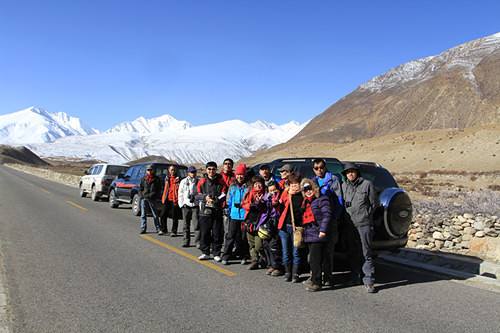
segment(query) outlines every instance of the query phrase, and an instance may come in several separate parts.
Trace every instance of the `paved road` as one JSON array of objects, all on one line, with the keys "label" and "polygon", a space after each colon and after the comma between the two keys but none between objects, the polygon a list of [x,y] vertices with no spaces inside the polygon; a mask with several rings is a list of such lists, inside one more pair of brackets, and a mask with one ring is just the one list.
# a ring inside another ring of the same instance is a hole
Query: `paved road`
[{"label": "paved road", "polygon": [[[262,271],[248,271],[240,265],[223,266],[231,272],[219,271],[203,265],[160,245],[165,244],[180,249],[181,238],[149,236],[163,243],[153,243],[138,235],[138,218],[132,217],[129,209],[111,210],[105,202],[95,203],[88,199],[78,198],[76,189],[57,184],[5,168],[0,166],[0,235],[14,332],[234,332],[281,331],[337,332],[500,332],[500,295],[450,281],[443,277],[378,263],[377,270],[381,291],[371,296],[361,287],[344,288],[316,293],[307,293],[301,285],[286,283],[280,278],[267,277]],[[196,248],[189,248],[188,254],[198,255]]]}]

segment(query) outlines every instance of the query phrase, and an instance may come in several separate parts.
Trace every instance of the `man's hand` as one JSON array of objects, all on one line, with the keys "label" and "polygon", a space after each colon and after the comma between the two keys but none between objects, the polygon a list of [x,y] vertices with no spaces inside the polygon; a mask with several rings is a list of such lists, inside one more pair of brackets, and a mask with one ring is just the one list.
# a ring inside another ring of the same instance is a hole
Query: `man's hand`
[{"label": "man's hand", "polygon": [[326,233],[322,232],[319,233],[319,238],[323,238],[326,237]]}]

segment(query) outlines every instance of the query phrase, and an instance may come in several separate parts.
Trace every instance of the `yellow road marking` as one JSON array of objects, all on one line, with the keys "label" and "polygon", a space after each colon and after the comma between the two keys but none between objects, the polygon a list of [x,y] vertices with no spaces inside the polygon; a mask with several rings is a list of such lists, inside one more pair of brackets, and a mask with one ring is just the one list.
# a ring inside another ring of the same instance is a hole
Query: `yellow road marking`
[{"label": "yellow road marking", "polygon": [[88,209],[77,204],[71,201],[68,200],[65,202],[83,211],[88,211]]},{"label": "yellow road marking", "polygon": [[152,243],[169,250],[184,257],[204,266],[214,270],[227,276],[232,277],[237,275],[236,273],[229,270],[223,268],[215,264],[205,261],[200,261],[197,257],[182,250],[166,243],[160,241],[148,235],[144,235],[140,238],[142,238]]}]

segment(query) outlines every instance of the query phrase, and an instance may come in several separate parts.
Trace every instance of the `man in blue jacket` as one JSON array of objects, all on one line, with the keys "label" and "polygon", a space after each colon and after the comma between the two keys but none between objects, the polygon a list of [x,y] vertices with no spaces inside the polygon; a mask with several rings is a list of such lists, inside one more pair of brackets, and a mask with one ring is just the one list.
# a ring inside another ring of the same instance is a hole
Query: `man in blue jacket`
[{"label": "man in blue jacket", "polygon": [[235,255],[240,256],[242,264],[246,264],[248,248],[247,241],[243,239],[243,235],[241,227],[244,221],[246,212],[241,205],[247,190],[247,186],[245,182],[246,166],[245,164],[240,164],[236,169],[235,174],[236,180],[229,188],[227,197],[228,223],[228,230],[225,239],[224,253],[222,258],[222,262],[225,266],[229,264],[229,260],[233,254],[233,249],[235,249]]}]

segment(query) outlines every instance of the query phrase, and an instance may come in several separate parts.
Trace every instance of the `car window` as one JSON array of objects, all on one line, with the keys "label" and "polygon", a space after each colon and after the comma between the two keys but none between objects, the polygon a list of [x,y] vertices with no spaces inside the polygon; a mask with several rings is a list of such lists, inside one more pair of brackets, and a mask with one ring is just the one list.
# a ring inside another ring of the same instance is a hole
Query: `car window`
[{"label": "car window", "polygon": [[93,167],[92,167],[87,170],[87,175],[92,175]]},{"label": "car window", "polygon": [[184,178],[187,177],[187,169],[185,168],[178,168],[178,175],[180,178]]},{"label": "car window", "polygon": [[93,171],[93,175],[98,175],[100,174],[103,167],[103,165],[99,165],[95,166]]},{"label": "car window", "polygon": [[121,173],[125,173],[127,169],[128,168],[124,166],[108,165],[106,169],[105,174],[111,176],[117,176]]},{"label": "car window", "polygon": [[[294,170],[300,173],[302,177],[309,178],[314,178],[315,174],[314,175],[313,167],[311,162],[307,161],[308,162],[286,162],[291,165]],[[337,162],[328,161],[326,164],[328,170],[334,174],[340,175],[343,168],[341,164]],[[280,178],[279,168],[285,163],[275,165],[272,172],[276,177]]]},{"label": "car window", "polygon": [[155,174],[161,179],[165,179],[165,178],[168,173],[168,165],[155,165]]},{"label": "car window", "polygon": [[138,173],[134,174],[134,178],[141,178],[145,176],[146,168],[146,166],[142,166],[138,168],[137,167],[137,172]]},{"label": "car window", "polygon": [[357,164],[360,170],[360,175],[364,178],[370,180],[373,184],[377,192],[379,192],[386,188],[391,187],[398,187],[398,186],[392,175],[384,168],[373,166]]}]

